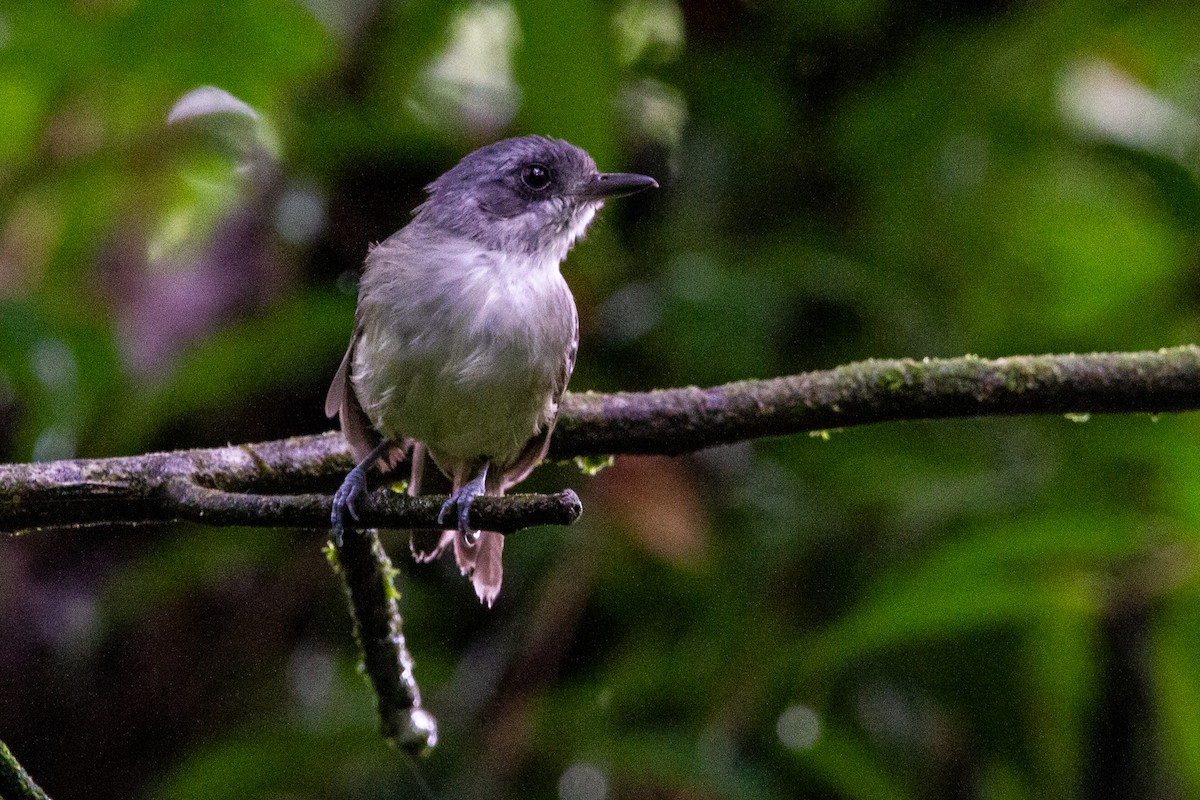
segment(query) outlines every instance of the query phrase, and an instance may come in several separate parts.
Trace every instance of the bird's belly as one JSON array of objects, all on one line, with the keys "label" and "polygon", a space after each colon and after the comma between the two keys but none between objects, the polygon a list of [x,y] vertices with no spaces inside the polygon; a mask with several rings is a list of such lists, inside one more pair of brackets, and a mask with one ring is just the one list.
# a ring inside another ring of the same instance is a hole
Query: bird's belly
[{"label": "bird's belly", "polygon": [[367,316],[357,350],[353,378],[356,392],[373,425],[388,438],[408,437],[424,442],[439,465],[474,463],[484,458],[501,465],[513,462],[533,436],[537,435],[556,414],[555,384],[561,381],[565,354],[573,339],[572,324],[546,326],[546,317],[558,308],[514,309],[509,297],[502,306],[475,308],[471,314],[429,314],[417,319],[390,314]]},{"label": "bird's belly", "polygon": [[514,461],[529,440],[541,430],[553,414],[551,375],[516,365],[475,376],[472,381],[448,380],[447,370],[454,371],[454,363],[414,374],[409,390],[400,401],[381,407],[379,430],[396,432],[424,442],[438,462],[468,462],[484,458],[502,465]]}]

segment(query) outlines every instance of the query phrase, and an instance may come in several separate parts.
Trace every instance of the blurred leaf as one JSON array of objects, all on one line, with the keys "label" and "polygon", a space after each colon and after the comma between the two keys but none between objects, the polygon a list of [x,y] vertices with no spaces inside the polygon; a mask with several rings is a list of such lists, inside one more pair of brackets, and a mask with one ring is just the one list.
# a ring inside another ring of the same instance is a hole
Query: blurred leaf
[{"label": "blurred leaf", "polygon": [[253,162],[258,152],[273,160],[278,158],[279,143],[267,123],[252,106],[217,87],[205,86],[190,91],[177,101],[168,113],[166,121],[168,125],[204,127],[244,162]]},{"label": "blurred leaf", "polygon": [[808,679],[842,669],[871,652],[930,639],[944,639],[981,629],[1015,625],[1026,626],[1045,619],[1090,617],[1100,612],[1103,596],[1091,570],[1101,569],[1112,560],[1140,553],[1142,542],[1136,531],[1106,517],[1073,517],[1024,518],[1009,527],[991,526],[988,532],[937,547],[927,557],[877,583],[869,597],[842,618],[798,646],[797,653],[802,675]]},{"label": "blurred leaf", "polygon": [[803,765],[814,772],[822,781],[837,792],[838,796],[858,800],[901,800],[905,798],[921,796],[921,792],[911,793],[902,781],[880,759],[874,749],[850,731],[823,720],[819,739],[814,747],[798,756]]},{"label": "blurred leaf", "polygon": [[[236,407],[239,400],[274,387],[301,383],[320,384],[331,364],[336,364],[348,340],[353,317],[351,302],[343,296],[313,293],[294,297],[262,316],[215,335],[182,359],[162,386],[147,387],[141,395],[131,398],[120,417],[106,430],[106,446],[120,451],[137,450],[157,429],[211,408]],[[313,408],[319,406],[320,397],[313,396]]]},{"label": "blurred leaf", "polygon": [[[521,41],[516,51],[515,66],[517,80],[525,88],[520,118],[525,131],[566,139],[588,151],[603,169],[617,171],[616,126],[612,118],[619,85],[613,63],[616,45],[609,20],[602,6],[583,0],[517,0],[513,4],[520,21]],[[534,80],[540,74],[555,74],[555,81]]]},{"label": "blurred leaf", "polygon": [[1162,717],[1165,744],[1169,749],[1172,762],[1176,766],[1186,792],[1192,794],[1200,793],[1200,728],[1197,724],[1195,711],[1200,705],[1200,677],[1195,666],[1200,658],[1200,639],[1195,632],[1195,618],[1200,609],[1195,585],[1173,606],[1163,622],[1155,628],[1151,654],[1155,694],[1155,711]]},{"label": "blurred leaf", "polygon": [[[277,797],[288,794],[327,798],[383,796],[395,773],[394,756],[380,742],[374,747],[360,746],[375,733],[369,725],[341,729],[308,731],[282,726],[249,728],[199,751],[172,772],[152,795],[157,800],[189,800],[200,797],[222,800]],[[361,713],[361,720],[370,720],[374,712],[365,701],[355,710]],[[344,760],[354,763],[354,770],[343,771],[333,767]],[[362,700],[369,699],[364,687]]]},{"label": "blurred leaf", "polygon": [[277,531],[234,528],[194,528],[162,543],[109,578],[101,596],[105,619],[112,625],[123,626],[157,608],[171,604],[198,593],[200,588],[250,572],[268,570],[288,546],[288,537]]}]

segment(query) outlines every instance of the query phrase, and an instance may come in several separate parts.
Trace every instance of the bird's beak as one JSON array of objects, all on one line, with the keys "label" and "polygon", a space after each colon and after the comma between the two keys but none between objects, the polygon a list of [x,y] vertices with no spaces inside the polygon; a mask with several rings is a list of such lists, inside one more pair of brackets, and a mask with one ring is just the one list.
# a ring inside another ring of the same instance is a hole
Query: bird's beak
[{"label": "bird's beak", "polygon": [[648,176],[624,173],[598,173],[592,177],[574,192],[577,196],[590,200],[600,200],[628,195],[650,188],[657,188],[658,184],[656,180]]}]

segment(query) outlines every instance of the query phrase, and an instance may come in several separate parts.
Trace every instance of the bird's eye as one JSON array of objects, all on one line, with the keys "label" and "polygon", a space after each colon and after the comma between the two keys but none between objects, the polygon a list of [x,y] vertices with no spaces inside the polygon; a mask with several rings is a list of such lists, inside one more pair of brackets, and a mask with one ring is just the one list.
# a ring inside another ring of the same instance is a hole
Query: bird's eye
[{"label": "bird's eye", "polygon": [[551,182],[551,173],[548,167],[539,164],[530,164],[522,168],[521,175],[521,179],[524,184],[531,189],[538,191],[543,190],[548,187]]}]

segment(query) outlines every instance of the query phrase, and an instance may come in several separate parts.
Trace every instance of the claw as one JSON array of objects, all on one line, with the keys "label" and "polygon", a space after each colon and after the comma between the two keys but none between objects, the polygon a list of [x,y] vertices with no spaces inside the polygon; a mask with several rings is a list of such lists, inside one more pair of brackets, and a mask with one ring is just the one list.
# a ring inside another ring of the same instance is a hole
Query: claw
[{"label": "claw", "polygon": [[356,506],[358,498],[366,490],[366,470],[389,446],[386,440],[376,445],[368,456],[353,468],[333,496],[331,515],[332,530],[335,544],[339,549],[342,545],[345,531],[350,528],[346,520],[347,513],[356,522],[360,517]]},{"label": "claw", "polygon": [[358,497],[366,488],[366,478],[365,471],[361,471],[356,466],[347,476],[333,497],[331,518],[334,540],[337,547],[341,547],[345,531],[348,527],[346,517],[347,513],[356,521],[360,518],[356,506]]},{"label": "claw", "polygon": [[444,503],[438,515],[438,523],[445,526],[451,514],[457,513],[457,530],[465,534],[470,533],[469,516],[471,507],[475,499],[485,492],[486,477],[488,468],[486,463],[477,476],[454,492]]},{"label": "claw", "polygon": [[457,503],[457,494],[452,494],[443,504],[439,512],[437,519],[438,524],[444,526],[446,525],[446,519],[449,514],[451,514]]}]

